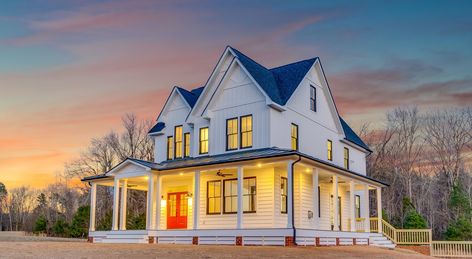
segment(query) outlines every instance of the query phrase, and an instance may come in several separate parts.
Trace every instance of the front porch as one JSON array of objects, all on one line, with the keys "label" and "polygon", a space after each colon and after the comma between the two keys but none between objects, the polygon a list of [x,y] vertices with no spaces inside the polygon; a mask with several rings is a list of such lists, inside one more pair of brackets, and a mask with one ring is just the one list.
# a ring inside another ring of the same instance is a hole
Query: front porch
[{"label": "front porch", "polygon": [[[89,238],[95,242],[199,244],[270,245],[312,245],[367,245],[371,236],[369,208],[369,190],[376,190],[378,203],[376,208],[381,208],[380,197],[382,184],[366,177],[308,159],[290,156],[286,157],[252,159],[247,161],[163,170],[158,170],[138,161],[130,161],[110,171],[106,177],[91,180],[91,209]],[[129,189],[147,191],[146,230],[126,230],[127,193]],[[96,191],[98,185],[113,186],[114,190],[112,228],[108,231],[95,231]],[[377,211],[378,218],[375,226],[381,226],[381,211]]]}]

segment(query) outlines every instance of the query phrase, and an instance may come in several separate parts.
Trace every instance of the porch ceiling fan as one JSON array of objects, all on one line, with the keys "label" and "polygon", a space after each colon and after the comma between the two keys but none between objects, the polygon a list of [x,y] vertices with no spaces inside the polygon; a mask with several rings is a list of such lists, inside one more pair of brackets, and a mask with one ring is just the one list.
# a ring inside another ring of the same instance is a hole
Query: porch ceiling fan
[{"label": "porch ceiling fan", "polygon": [[233,174],[229,173],[222,173],[221,170],[218,170],[216,174],[221,177],[231,176]]}]

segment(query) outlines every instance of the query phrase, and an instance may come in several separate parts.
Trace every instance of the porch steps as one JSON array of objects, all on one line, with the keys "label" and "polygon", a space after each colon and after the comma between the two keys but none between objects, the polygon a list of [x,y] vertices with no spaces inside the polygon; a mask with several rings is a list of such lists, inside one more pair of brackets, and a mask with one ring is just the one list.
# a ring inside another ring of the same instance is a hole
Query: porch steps
[{"label": "porch steps", "polygon": [[371,246],[381,247],[386,248],[392,249],[396,247],[396,246],[393,242],[383,235],[379,233],[372,233],[369,237],[369,242]]}]

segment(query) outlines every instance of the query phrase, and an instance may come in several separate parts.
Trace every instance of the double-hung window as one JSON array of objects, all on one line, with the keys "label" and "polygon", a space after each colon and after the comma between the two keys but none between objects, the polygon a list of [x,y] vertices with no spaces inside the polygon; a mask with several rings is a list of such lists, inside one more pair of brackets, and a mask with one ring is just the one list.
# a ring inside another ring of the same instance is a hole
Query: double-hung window
[{"label": "double-hung window", "polygon": [[226,141],[226,149],[227,151],[234,150],[238,149],[238,118],[233,118],[226,120],[226,136],[227,134]]},{"label": "double-hung window", "polygon": [[332,145],[332,141],[330,140],[328,140],[327,143],[327,159],[330,161],[334,160],[333,159]]},{"label": "double-hung window", "polygon": [[176,126],[174,132],[175,146],[175,153],[174,158],[182,158],[183,156],[183,143],[182,126]]},{"label": "double-hung window", "polygon": [[206,128],[200,128],[199,137],[199,154],[208,154],[209,146],[209,131],[208,127],[204,127]]},{"label": "double-hung window", "polygon": [[240,147],[241,149],[248,148],[252,147],[252,141],[253,143],[252,134],[252,115],[245,115],[247,116],[243,116],[240,118],[241,122],[241,136]]},{"label": "double-hung window", "polygon": [[360,218],[361,214],[360,201],[360,197],[359,195],[355,195],[355,208],[356,218]]},{"label": "double-hung window", "polygon": [[190,133],[185,133],[184,136],[184,157],[190,157]]},{"label": "double-hung window", "polygon": [[345,147],[344,148],[344,165],[345,169],[348,169],[349,171],[349,149]]},{"label": "double-hung window", "polygon": [[172,160],[173,159],[174,151],[174,140],[173,136],[168,136],[167,139],[167,158],[168,160]]},{"label": "double-hung window", "polygon": [[[238,200],[237,179],[223,180],[223,205],[224,213],[228,214],[237,212]],[[254,177],[243,178],[243,190],[242,194],[243,202],[243,212],[246,213],[256,212],[256,178]]]},{"label": "double-hung window", "polygon": [[220,180],[217,180],[213,181],[208,181],[207,184],[207,214],[220,214],[221,212],[221,182]]},{"label": "double-hung window", "polygon": [[287,213],[287,195],[288,191],[287,184],[287,178],[285,177],[281,177],[281,213]]},{"label": "double-hung window", "polygon": [[314,111],[315,112],[317,111],[316,100],[316,88],[314,86],[310,85],[310,110]]},{"label": "double-hung window", "polygon": [[292,150],[297,150],[299,149],[298,134],[298,125],[292,123],[291,126],[291,146]]}]

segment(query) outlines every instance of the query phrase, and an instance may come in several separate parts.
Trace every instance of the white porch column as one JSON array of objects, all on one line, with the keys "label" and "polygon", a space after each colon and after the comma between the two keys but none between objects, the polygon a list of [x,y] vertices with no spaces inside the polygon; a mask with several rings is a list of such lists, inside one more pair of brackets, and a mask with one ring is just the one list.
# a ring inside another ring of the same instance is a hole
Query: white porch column
[{"label": "white porch column", "polygon": [[153,216],[154,194],[154,177],[152,174],[148,179],[148,184],[147,201],[146,220],[146,229],[152,229],[153,227],[153,220],[154,214]]},{"label": "white porch column", "polygon": [[381,191],[381,187],[377,187],[376,189],[377,201],[377,208],[378,226],[378,232],[381,233],[382,233],[382,208]]},{"label": "white porch column", "polygon": [[155,191],[156,195],[156,205],[155,220],[155,224],[154,229],[158,230],[160,229],[160,225],[161,207],[161,197],[162,181],[161,176],[158,174],[156,177],[156,183],[155,181],[156,189]]},{"label": "white porch column", "polygon": [[339,208],[338,195],[339,197],[338,190],[338,177],[339,176],[335,175],[333,177],[333,187],[332,185],[333,191],[333,198],[334,214],[333,216],[334,226],[333,230],[335,231],[339,231]]},{"label": "white porch column", "polygon": [[287,201],[287,228],[292,228],[293,226],[293,202],[292,204],[293,198],[292,200],[293,194],[293,175],[294,177],[293,170],[292,166],[294,161],[290,161],[287,165]]},{"label": "white porch column", "polygon": [[90,192],[90,218],[89,231],[95,231],[96,211],[96,200],[97,184],[92,182]]},{"label": "white porch column", "polygon": [[200,208],[199,204],[200,202],[200,171],[195,171],[194,174],[194,182],[193,201],[193,209],[192,207],[193,215],[193,229],[198,229],[198,225]]},{"label": "white porch column", "polygon": [[[365,218],[364,224],[365,230],[365,232],[370,232],[370,218],[369,199],[369,188],[367,184],[364,184],[364,190],[363,201],[361,205],[362,211],[362,217]],[[363,203],[363,207],[362,205]]]},{"label": "white porch column", "polygon": [[350,183],[350,223],[350,231],[355,232],[356,230],[356,224],[355,226],[356,220],[356,212],[354,195],[355,189],[355,182],[351,180]]},{"label": "white porch column", "polygon": [[120,230],[126,230],[126,223],[127,219],[126,215],[127,207],[127,179],[123,179],[122,182],[121,196],[120,207]]},{"label": "white porch column", "polygon": [[237,229],[241,229],[243,226],[243,194],[242,196],[243,191],[243,187],[244,171],[242,166],[238,166],[237,171],[237,185],[238,191],[237,193],[238,197],[237,216]]},{"label": "white porch column", "polygon": [[113,203],[113,207],[112,226],[112,230],[118,230],[119,204],[119,188],[120,180],[116,178],[114,180],[114,184]]},{"label": "white porch column", "polygon": [[313,191],[313,211],[315,222],[315,226],[318,230],[319,226],[319,220],[320,222],[319,213],[319,195],[320,195],[318,190],[319,184],[319,169],[317,168],[313,168],[312,180],[313,186],[312,185]]}]

